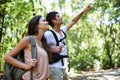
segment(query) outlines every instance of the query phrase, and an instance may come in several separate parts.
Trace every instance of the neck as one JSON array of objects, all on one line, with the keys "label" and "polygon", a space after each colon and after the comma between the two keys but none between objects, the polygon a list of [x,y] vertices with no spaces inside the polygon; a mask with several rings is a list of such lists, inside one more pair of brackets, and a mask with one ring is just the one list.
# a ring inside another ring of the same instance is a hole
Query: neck
[{"label": "neck", "polygon": [[53,28],[56,32],[60,32],[60,26],[54,26],[54,28]]},{"label": "neck", "polygon": [[36,43],[40,46],[38,47],[42,47],[42,42],[41,41],[42,37],[38,35],[36,35],[35,38]]},{"label": "neck", "polygon": [[40,42],[43,36],[44,32],[44,31],[41,30],[41,32],[40,30],[36,36],[36,40],[40,40]]}]

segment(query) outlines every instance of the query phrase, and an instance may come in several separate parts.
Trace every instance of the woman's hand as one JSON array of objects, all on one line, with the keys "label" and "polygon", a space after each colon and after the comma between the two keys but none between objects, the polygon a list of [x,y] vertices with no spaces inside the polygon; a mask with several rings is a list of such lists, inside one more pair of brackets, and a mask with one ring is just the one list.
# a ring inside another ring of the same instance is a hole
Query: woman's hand
[{"label": "woman's hand", "polygon": [[36,66],[38,62],[38,60],[37,59],[33,59],[31,60],[26,64],[26,68],[24,69],[28,70],[31,69],[31,68]]}]

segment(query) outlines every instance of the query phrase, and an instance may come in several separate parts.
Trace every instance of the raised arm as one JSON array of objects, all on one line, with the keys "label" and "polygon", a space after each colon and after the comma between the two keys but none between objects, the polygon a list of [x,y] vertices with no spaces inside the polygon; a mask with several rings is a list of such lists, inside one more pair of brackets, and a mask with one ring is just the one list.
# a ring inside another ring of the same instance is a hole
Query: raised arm
[{"label": "raised arm", "polygon": [[74,17],[71,21],[67,26],[67,31],[76,23],[77,23],[79,19],[80,19],[82,15],[91,9],[90,5],[88,5],[84,10]]}]

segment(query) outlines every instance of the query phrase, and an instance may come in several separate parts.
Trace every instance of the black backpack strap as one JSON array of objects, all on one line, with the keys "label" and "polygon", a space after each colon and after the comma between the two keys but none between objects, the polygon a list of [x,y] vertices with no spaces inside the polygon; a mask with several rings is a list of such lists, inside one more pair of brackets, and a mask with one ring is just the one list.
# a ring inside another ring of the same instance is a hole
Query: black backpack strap
[{"label": "black backpack strap", "polygon": [[[53,30],[48,30],[51,31],[56,41],[57,46],[56,44],[57,47],[59,45],[59,41],[60,42],[66,38],[66,34],[62,29],[61,31],[63,32],[64,36],[65,37],[59,40],[58,39],[58,38],[56,34]],[[61,62],[63,66],[64,64],[63,58],[67,58],[68,56],[67,55],[65,56],[61,55]]]},{"label": "black backpack strap", "polygon": [[[31,45],[32,56],[32,60],[33,58],[37,59],[37,51],[35,39],[34,40],[33,36],[29,36],[30,41]],[[33,80],[32,74],[33,76],[32,69],[34,68],[31,68],[30,73],[31,71],[30,80]]]},{"label": "black backpack strap", "polygon": [[51,31],[56,41],[56,46],[59,46],[59,42],[58,38],[56,34],[53,30],[48,30]]},{"label": "black backpack strap", "polygon": [[61,31],[63,32],[64,36],[64,38],[60,39],[59,42],[60,42],[66,38],[66,34],[62,29]]},{"label": "black backpack strap", "polygon": [[59,46],[59,42],[60,42],[66,38],[66,34],[62,29],[61,31],[63,32],[64,36],[65,37],[59,40],[58,39],[57,35],[56,34],[53,30],[48,30],[51,31],[55,38],[56,42],[56,46]]}]

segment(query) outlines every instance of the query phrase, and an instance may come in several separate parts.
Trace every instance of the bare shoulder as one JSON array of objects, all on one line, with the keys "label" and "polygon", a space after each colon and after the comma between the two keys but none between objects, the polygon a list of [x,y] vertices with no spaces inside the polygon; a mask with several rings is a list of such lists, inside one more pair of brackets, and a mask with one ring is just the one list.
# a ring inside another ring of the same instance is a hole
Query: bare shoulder
[{"label": "bare shoulder", "polygon": [[30,40],[29,42],[29,36],[27,36],[25,37],[19,41],[19,43],[15,46],[18,48],[22,48],[22,49],[29,45]]},{"label": "bare shoulder", "polygon": [[25,37],[19,41],[22,43],[29,43],[29,36],[27,36]]},{"label": "bare shoulder", "polygon": [[29,36],[25,37],[19,41],[19,43],[10,51],[8,55],[13,56],[18,55],[16,54],[20,54],[18,53],[29,45],[29,37],[27,37]]}]

